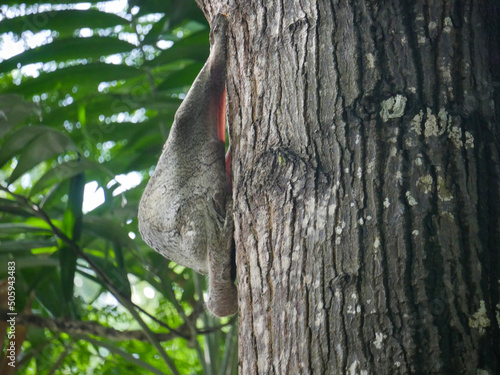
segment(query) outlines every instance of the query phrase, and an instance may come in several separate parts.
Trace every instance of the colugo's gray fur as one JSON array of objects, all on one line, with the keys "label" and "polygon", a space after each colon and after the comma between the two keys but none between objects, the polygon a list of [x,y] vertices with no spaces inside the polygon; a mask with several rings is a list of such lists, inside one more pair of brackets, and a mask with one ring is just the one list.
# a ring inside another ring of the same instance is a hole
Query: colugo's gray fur
[{"label": "colugo's gray fur", "polygon": [[226,44],[227,18],[220,14],[213,19],[211,27],[211,49],[209,58],[177,111],[170,133],[154,173],[146,187],[141,200],[138,213],[140,233],[145,242],[161,254],[181,265],[189,267],[200,273],[209,274],[209,292],[208,309],[218,316],[225,316],[233,314],[237,311],[237,291],[234,282],[233,230],[231,193],[226,179],[224,142],[219,139],[217,131],[217,116],[221,116],[220,101],[224,96],[226,72]]}]

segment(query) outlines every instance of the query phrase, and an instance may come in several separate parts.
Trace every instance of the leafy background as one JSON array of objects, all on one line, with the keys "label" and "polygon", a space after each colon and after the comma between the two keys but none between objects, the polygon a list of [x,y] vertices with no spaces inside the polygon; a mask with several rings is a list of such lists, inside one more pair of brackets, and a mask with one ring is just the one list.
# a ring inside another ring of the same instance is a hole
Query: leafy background
[{"label": "leafy background", "polygon": [[[4,344],[1,373],[44,374],[202,374],[235,374],[237,364],[236,321],[229,319],[217,320],[204,310],[205,279],[191,271],[163,258],[142,242],[138,231],[136,214],[140,196],[154,168],[178,106],[209,53],[209,25],[194,1],[131,0],[107,2],[53,1],[49,3],[8,1],[0,6],[0,88],[0,310],[0,343]],[[16,332],[16,369],[7,365],[6,348],[8,296],[15,286]],[[89,207],[93,190],[104,196],[104,202],[96,208]],[[9,261],[15,261],[15,285],[8,282]]]}]

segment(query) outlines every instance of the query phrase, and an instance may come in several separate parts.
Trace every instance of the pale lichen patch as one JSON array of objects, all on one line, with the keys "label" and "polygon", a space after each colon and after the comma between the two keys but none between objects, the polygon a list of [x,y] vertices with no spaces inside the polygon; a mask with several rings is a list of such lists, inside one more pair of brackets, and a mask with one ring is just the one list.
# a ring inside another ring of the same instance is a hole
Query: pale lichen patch
[{"label": "pale lichen patch", "polygon": [[395,96],[387,99],[381,102],[381,108],[380,115],[384,123],[389,119],[394,118],[398,118],[403,117],[406,104],[407,98],[399,94]]},{"label": "pale lichen patch", "polygon": [[376,332],[375,335],[375,339],[373,342],[373,343],[377,349],[381,349],[384,339],[388,336],[380,332]]},{"label": "pale lichen patch", "polygon": [[401,171],[397,171],[396,174],[396,180],[401,186],[402,182],[402,175]]},{"label": "pale lichen patch", "polygon": [[412,120],[411,121],[411,128],[417,135],[421,135],[422,131],[421,124],[422,122],[423,112],[421,109],[420,112],[414,116]]},{"label": "pale lichen patch", "polygon": [[367,65],[369,69],[374,69],[375,67],[375,56],[371,53],[367,53],[366,55]]},{"label": "pale lichen patch", "polygon": [[309,198],[305,200],[305,211],[307,215],[315,215],[316,211],[316,202],[314,197],[309,197]]},{"label": "pale lichen patch", "polygon": [[453,23],[451,18],[449,17],[445,17],[444,22],[444,26],[443,31],[446,33],[450,33],[452,28],[453,28]]},{"label": "pale lichen patch", "polygon": [[360,366],[360,362],[357,360],[355,360],[349,367],[348,371],[349,375],[357,375],[358,373],[358,367]]},{"label": "pale lichen patch", "polygon": [[[427,137],[434,136],[438,136],[443,134],[445,130],[445,128],[440,129],[436,116],[435,116],[430,108],[427,108],[426,119],[424,126],[424,136]],[[440,114],[443,115],[441,112],[440,110]],[[441,124],[442,126],[442,121]]]},{"label": "pale lichen patch", "polygon": [[[423,134],[427,137],[442,135],[446,130],[446,125],[449,121],[448,117],[448,113],[444,109],[440,110],[437,117],[432,111],[430,108],[427,108],[427,118],[424,125],[425,129]],[[439,117],[439,122],[437,121]]]},{"label": "pale lichen patch", "polygon": [[334,216],[336,212],[336,209],[337,205],[333,203],[328,206],[328,215],[330,216]]},{"label": "pale lichen patch", "polygon": [[441,126],[446,126],[450,119],[449,118],[448,112],[443,108],[441,108],[438,113],[438,115],[437,115],[441,123]]},{"label": "pale lichen patch", "polygon": [[435,136],[439,135],[439,131],[436,117],[432,112],[430,108],[427,108],[427,117],[426,121],[424,125],[424,133],[425,137]]},{"label": "pale lichen patch", "polygon": [[405,194],[409,205],[412,206],[413,206],[417,205],[417,201],[416,200],[411,194],[408,190]]},{"label": "pale lichen patch", "polygon": [[465,133],[465,148],[468,149],[473,149],[474,147],[474,139],[473,135],[469,132],[467,130]]},{"label": "pale lichen patch", "polygon": [[478,330],[481,335],[485,333],[485,329],[490,326],[491,323],[487,315],[487,312],[484,300],[481,300],[479,309],[475,312],[471,318],[469,318],[469,327],[474,328],[478,329]]},{"label": "pale lichen patch", "polygon": [[371,160],[368,164],[367,171],[368,174],[372,174],[374,169],[375,163],[372,161]]},{"label": "pale lichen patch", "polygon": [[284,276],[286,275],[286,271],[288,271],[290,269],[291,263],[290,257],[282,257],[281,260],[281,266],[284,271],[285,271],[283,275]]},{"label": "pale lichen patch", "polygon": [[256,332],[260,335],[264,333],[265,329],[265,321],[263,316],[261,316],[257,318],[255,325]]},{"label": "pale lichen patch", "polygon": [[390,204],[388,197],[386,197],[383,203],[383,204],[385,208],[389,208]]},{"label": "pale lichen patch", "polygon": [[405,141],[405,145],[408,149],[414,147],[415,145],[415,144],[412,139],[407,137],[406,139],[405,137],[404,143]]},{"label": "pale lichen patch", "polygon": [[447,189],[445,180],[440,176],[438,176],[437,182],[437,186],[438,198],[443,201],[448,202],[446,201],[451,201],[453,198],[453,196],[449,190]]},{"label": "pale lichen patch", "polygon": [[463,146],[462,141],[462,129],[458,126],[452,126],[449,130],[449,137],[453,144],[456,148],[460,148]]},{"label": "pale lichen patch", "polygon": [[[439,69],[441,72],[442,80],[447,83],[451,83],[452,81],[452,76],[451,72],[450,67],[449,65],[443,65],[439,67]],[[452,88],[450,87],[448,87],[448,93],[449,91],[451,95],[452,93]]]},{"label": "pale lichen patch", "polygon": [[448,219],[449,221],[453,222],[455,221],[455,217],[454,216],[451,212],[447,211],[443,211],[442,213],[441,211],[441,216],[444,218]]},{"label": "pale lichen patch", "polygon": [[[465,147],[466,149],[470,149],[474,148],[474,137],[470,132],[466,131],[465,134],[465,146],[463,140],[463,130],[458,121],[443,108],[440,109],[436,116],[431,109],[427,107],[426,111],[425,120],[423,120],[424,115],[422,110],[414,116],[411,122],[411,129],[418,135],[422,134],[422,122],[423,124],[423,133],[425,137],[440,136],[446,133],[453,145],[457,148]],[[441,70],[445,73],[446,67],[442,67]],[[407,140],[407,145],[413,144]]]},{"label": "pale lichen patch", "polygon": [[377,236],[376,235],[374,242],[373,247],[374,245],[375,250],[376,249],[380,246],[380,238]]},{"label": "pale lichen patch", "polygon": [[422,190],[424,194],[428,194],[432,191],[433,185],[433,180],[432,176],[428,175],[426,175],[419,178],[416,183],[417,187],[418,187]]}]

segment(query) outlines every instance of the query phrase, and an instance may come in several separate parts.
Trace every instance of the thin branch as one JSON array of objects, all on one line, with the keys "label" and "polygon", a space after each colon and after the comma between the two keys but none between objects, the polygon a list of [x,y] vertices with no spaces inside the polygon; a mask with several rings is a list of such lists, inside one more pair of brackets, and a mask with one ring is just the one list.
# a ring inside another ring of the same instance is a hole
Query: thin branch
[{"label": "thin branch", "polygon": [[[65,332],[71,335],[81,334],[98,336],[112,340],[117,341],[136,340],[144,342],[148,342],[148,338],[142,330],[136,330],[122,331],[109,327],[104,326],[94,321],[80,321],[67,318],[48,318],[30,314],[18,314],[16,317],[16,324],[48,329],[54,332]],[[169,341],[180,336],[173,332],[167,333],[154,333],[155,339],[161,342]],[[186,322],[175,330],[182,332],[187,336],[191,335],[189,325]],[[9,310],[0,310],[0,321],[6,321],[9,317],[7,314]]]},{"label": "thin branch", "polygon": [[[68,237],[56,226],[55,226],[50,218],[40,206],[23,196],[12,192],[3,186],[0,185],[0,189],[12,195],[15,199],[29,207],[35,214],[49,225],[53,233],[74,250],[80,257],[86,261],[113,294],[121,294],[114,286],[112,280],[108,278],[106,274],[102,272],[98,266],[87,256],[81,247]],[[133,306],[145,314],[150,318],[166,328],[174,332],[175,330],[166,324],[150,314],[139,306],[130,301]],[[184,337],[178,332],[176,332],[180,337]]]},{"label": "thin branch", "polygon": [[134,363],[143,369],[151,372],[157,375],[166,375],[162,371],[153,366],[146,362],[141,360],[126,352],[108,343],[102,341],[96,340],[90,337],[83,335],[77,335],[74,337],[78,340],[83,340],[87,341],[93,345],[103,347],[107,349],[112,353],[119,355],[128,361]]},{"label": "thin branch", "polygon": [[[153,332],[152,332],[136,310],[137,306],[121,294],[108,277],[87,255],[81,248],[63,233],[60,229],[55,226],[49,216],[35,203],[23,196],[10,191],[5,187],[0,185],[0,189],[11,195],[19,201],[27,205],[34,213],[48,224],[55,235],[63,241],[91,266],[98,276],[122,305],[129,311],[139,324],[144,331],[150,342],[158,352],[171,372],[175,375],[179,374],[172,359],[168,355],[159,342],[155,338]],[[177,332],[180,336],[182,335]]]},{"label": "thin branch", "polygon": [[70,354],[70,350],[73,345],[74,341],[75,340],[71,340],[65,347],[64,351],[60,354],[56,362],[54,363],[49,372],[48,375],[52,375],[57,371],[59,367],[66,357]]}]

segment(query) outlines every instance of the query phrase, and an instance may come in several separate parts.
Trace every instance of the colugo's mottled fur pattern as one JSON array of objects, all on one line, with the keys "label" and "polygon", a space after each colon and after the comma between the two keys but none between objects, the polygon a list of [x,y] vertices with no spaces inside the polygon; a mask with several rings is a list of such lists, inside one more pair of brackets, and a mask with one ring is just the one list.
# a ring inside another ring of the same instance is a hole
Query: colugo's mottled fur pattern
[{"label": "colugo's mottled fur pattern", "polygon": [[234,314],[237,310],[237,290],[235,285],[233,231],[231,191],[226,179],[224,133],[225,109],[226,47],[227,18],[220,13],[213,19],[211,27],[211,49],[209,58],[177,111],[169,136],[154,173],[146,187],[139,206],[139,227],[143,240],[161,254],[181,265],[189,267],[200,273],[209,274],[209,292],[208,309],[219,317]]}]

